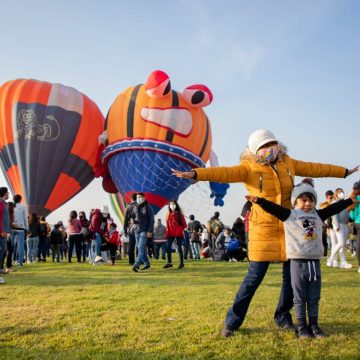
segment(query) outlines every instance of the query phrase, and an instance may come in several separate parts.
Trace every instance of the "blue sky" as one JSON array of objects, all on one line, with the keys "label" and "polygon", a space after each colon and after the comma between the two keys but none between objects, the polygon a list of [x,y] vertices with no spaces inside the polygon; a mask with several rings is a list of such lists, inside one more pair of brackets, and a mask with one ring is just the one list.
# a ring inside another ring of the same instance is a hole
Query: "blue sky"
[{"label": "blue sky", "polygon": [[[249,134],[257,128],[269,128],[289,149],[290,155],[297,159],[331,163],[352,167],[360,163],[357,149],[360,120],[360,1],[198,1],[194,0],[168,1],[17,1],[3,0],[0,4],[0,36],[1,42],[0,83],[17,78],[32,78],[60,83],[74,87],[94,100],[105,115],[116,96],[127,87],[144,81],[154,69],[161,69],[169,74],[173,88],[179,91],[194,83],[204,83],[213,91],[215,101],[205,109],[213,125],[213,147],[221,163],[227,165],[235,164],[246,145]],[[108,203],[108,196],[102,191],[100,181],[94,181],[89,187],[49,217],[50,222],[66,218],[71,209],[85,210]],[[236,183],[230,190],[225,207],[220,210],[226,223],[231,223],[241,210],[245,192],[242,185]],[[359,173],[347,179],[317,179],[316,186],[322,200],[325,190],[341,186],[348,192],[354,182],[360,178]],[[216,209],[200,209],[198,216],[203,220]],[[0,183],[5,183],[1,174]]]}]

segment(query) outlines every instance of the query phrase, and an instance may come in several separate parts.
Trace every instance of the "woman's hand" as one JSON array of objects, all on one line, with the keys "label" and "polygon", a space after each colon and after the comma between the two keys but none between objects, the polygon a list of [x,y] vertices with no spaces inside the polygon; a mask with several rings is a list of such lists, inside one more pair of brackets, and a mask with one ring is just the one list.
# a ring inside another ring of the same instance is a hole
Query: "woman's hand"
[{"label": "woman's hand", "polygon": [[348,169],[348,176],[354,173],[359,170],[360,166],[359,164],[358,166],[357,166],[352,169]]},{"label": "woman's hand", "polygon": [[196,172],[194,170],[187,172],[185,172],[179,171],[175,169],[171,169],[172,171],[172,175],[176,176],[177,177],[182,178],[193,179],[195,176]]}]

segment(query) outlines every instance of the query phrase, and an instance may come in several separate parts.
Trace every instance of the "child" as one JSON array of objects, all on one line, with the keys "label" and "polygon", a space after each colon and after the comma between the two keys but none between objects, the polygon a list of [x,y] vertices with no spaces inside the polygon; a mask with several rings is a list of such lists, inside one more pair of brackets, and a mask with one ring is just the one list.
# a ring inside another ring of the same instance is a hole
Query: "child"
[{"label": "child", "polygon": [[[322,226],[325,219],[333,215],[338,213],[353,203],[352,199],[341,200],[321,210],[315,210],[317,195],[311,183],[303,182],[293,188],[291,195],[291,202],[294,207],[292,210],[288,209],[262,198],[254,197],[250,195],[246,196],[248,200],[260,206],[266,211],[278,218],[284,223],[287,259],[291,259],[290,269],[291,275],[291,281],[294,297],[294,311],[298,324],[297,331],[297,335],[303,338],[318,337],[324,337],[325,335],[318,325],[318,306],[320,297],[321,285],[320,258],[321,260],[323,252],[322,235]],[[306,314],[306,306],[308,310],[309,326],[307,325]]]},{"label": "child", "polygon": [[110,257],[112,266],[113,265],[115,265],[115,258],[116,252],[120,244],[120,239],[118,231],[116,231],[117,226],[114,222],[109,225],[109,234],[104,233],[104,237],[106,241],[106,243],[102,245],[101,246],[101,251],[105,251],[109,250],[110,252]]}]

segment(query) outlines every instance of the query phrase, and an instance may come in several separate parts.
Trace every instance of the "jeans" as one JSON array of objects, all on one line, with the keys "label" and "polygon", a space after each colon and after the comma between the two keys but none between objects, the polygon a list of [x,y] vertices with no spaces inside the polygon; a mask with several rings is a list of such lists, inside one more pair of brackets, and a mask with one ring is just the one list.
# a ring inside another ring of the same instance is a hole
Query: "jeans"
[{"label": "jeans", "polygon": [[183,254],[182,245],[183,238],[181,238],[169,237],[167,241],[167,251],[168,263],[172,263],[172,245],[175,239],[176,241],[178,250],[180,258],[180,264],[184,264],[184,258]]},{"label": "jeans", "polygon": [[38,255],[39,261],[41,260],[45,260],[46,262],[46,258],[48,250],[48,243],[49,241],[47,237],[41,237],[39,238],[38,251]]},{"label": "jeans", "polygon": [[90,244],[89,251],[89,259],[91,263],[93,263],[95,259],[96,255],[96,240],[92,239]]},{"label": "jeans", "polygon": [[135,263],[134,266],[139,268],[140,264],[142,264],[142,263],[146,266],[150,266],[150,264],[149,260],[147,256],[147,239],[146,232],[144,231],[139,233],[135,233],[135,236],[138,249],[138,255]]},{"label": "jeans", "polygon": [[14,256],[20,266],[23,264],[24,257],[25,241],[25,231],[23,230],[18,230],[12,229],[11,232],[11,238],[13,239],[14,249]]},{"label": "jeans", "polygon": [[[269,267],[269,262],[260,262],[250,261],[248,271],[237,293],[233,304],[226,315],[225,324],[233,330],[239,329],[244,320],[251,301],[258,287],[261,283]],[[290,261],[283,262],[282,285],[279,301],[275,312],[274,319],[278,325],[292,324],[292,319],[289,311],[293,306],[293,293],[291,285],[290,270]]]},{"label": "jeans", "polygon": [[33,260],[35,263],[38,252],[39,241],[39,237],[38,236],[36,237],[31,237],[27,238],[27,257],[28,261],[32,262]]},{"label": "jeans", "polygon": [[154,245],[155,259],[159,259],[160,253],[160,248],[161,250],[162,258],[165,259],[166,251],[166,241],[164,242],[154,242]]},{"label": "jeans", "polygon": [[192,247],[193,251],[194,258],[196,259],[200,259],[199,243],[200,242],[191,242]]},{"label": "jeans", "polygon": [[101,245],[102,241],[101,236],[99,233],[95,232],[94,234],[95,238],[95,248],[96,256],[101,256]]}]

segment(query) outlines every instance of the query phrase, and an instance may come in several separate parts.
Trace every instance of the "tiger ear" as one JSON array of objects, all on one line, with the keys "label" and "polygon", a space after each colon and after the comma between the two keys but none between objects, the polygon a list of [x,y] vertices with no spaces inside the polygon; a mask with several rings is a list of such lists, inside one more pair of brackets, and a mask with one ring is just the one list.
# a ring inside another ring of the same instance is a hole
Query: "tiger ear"
[{"label": "tiger ear", "polygon": [[171,85],[169,77],[166,73],[160,70],[154,70],[150,75],[147,80],[145,84],[145,89],[148,96],[154,98],[160,98],[167,95],[170,91],[171,89]]},{"label": "tiger ear", "polygon": [[190,86],[189,86],[184,90],[182,94],[184,98],[187,103],[194,107],[204,107],[208,105],[212,102],[213,98],[212,92],[210,90],[207,86],[200,84],[195,84]]}]

